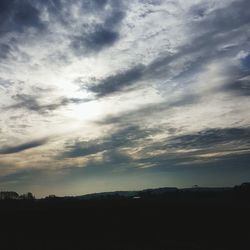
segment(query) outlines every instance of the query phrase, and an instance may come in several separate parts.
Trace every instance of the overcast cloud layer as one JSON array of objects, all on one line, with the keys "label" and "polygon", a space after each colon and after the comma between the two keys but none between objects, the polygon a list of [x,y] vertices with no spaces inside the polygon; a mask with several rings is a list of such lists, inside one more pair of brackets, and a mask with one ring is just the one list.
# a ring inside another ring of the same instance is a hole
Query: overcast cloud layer
[{"label": "overcast cloud layer", "polygon": [[130,1],[114,0],[42,0],[32,1],[0,0],[0,189],[11,189],[19,192],[32,191],[38,196],[54,193],[59,195],[80,194],[107,190],[136,189],[161,186],[190,186],[194,184],[212,186],[234,185],[249,180],[250,176],[250,9],[250,0],[175,0],[134,0]]}]

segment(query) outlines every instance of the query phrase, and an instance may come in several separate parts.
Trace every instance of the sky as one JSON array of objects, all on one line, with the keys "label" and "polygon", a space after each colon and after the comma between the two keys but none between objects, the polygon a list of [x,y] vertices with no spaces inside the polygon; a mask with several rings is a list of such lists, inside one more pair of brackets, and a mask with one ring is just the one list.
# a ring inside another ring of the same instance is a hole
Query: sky
[{"label": "sky", "polygon": [[233,186],[250,180],[250,4],[248,0],[72,0],[0,0],[0,190],[13,190],[21,193],[32,191],[38,198],[49,194],[72,195],[115,190],[134,190],[166,186],[189,187],[193,185],[208,186]]}]

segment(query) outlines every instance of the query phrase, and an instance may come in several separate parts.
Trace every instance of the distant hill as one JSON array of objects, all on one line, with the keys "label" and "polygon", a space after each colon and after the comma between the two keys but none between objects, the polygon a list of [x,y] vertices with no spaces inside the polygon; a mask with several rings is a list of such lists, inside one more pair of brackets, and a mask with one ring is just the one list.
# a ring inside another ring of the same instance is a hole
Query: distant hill
[{"label": "distant hill", "polygon": [[[40,199],[41,200],[89,200],[112,199],[137,199],[148,198],[152,199],[157,198],[168,198],[185,197],[187,198],[197,196],[217,195],[224,194],[234,194],[238,195],[243,194],[250,194],[250,183],[241,183],[243,184],[233,187],[200,187],[196,185],[190,188],[181,188],[181,189],[174,187],[166,187],[151,189],[147,189],[136,191],[122,191],[104,192],[88,194],[76,196],[70,196],[58,197],[54,195],[50,195],[44,198]],[[23,195],[19,195],[15,192],[3,191],[5,192],[0,192],[0,200],[32,200],[36,200],[32,193],[28,193]]]},{"label": "distant hill", "polygon": [[71,197],[64,197],[64,198],[80,200],[84,200],[105,199],[117,199],[122,198],[133,199],[148,198],[171,197],[181,196],[191,194],[189,195],[196,194],[209,194],[222,193],[234,191],[250,191],[250,183],[244,183],[234,187],[200,187],[196,186],[189,188],[185,188],[179,189],[175,187],[167,187],[151,189],[147,189],[138,191],[119,191],[107,192],[95,193],[77,196]]}]

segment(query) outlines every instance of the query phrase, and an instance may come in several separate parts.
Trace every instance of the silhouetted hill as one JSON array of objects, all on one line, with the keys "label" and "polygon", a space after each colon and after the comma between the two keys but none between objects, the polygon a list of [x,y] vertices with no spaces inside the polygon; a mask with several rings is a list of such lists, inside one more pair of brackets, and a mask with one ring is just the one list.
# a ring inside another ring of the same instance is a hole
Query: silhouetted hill
[{"label": "silhouetted hill", "polygon": [[7,250],[11,249],[26,250],[34,249],[39,250],[69,250],[73,249],[102,250],[235,250],[243,250],[250,249],[250,199],[249,184],[245,183],[233,188],[202,188],[196,187],[188,189],[163,188],[138,191],[118,192],[112,192],[75,197],[67,197],[59,198],[52,195],[46,199],[34,200],[5,200],[0,201],[1,226],[0,231],[1,238],[0,249]]},{"label": "silhouetted hill", "polygon": [[185,188],[179,189],[175,187],[165,187],[152,189],[148,189],[136,191],[121,191],[105,192],[95,193],[77,196],[73,196],[57,197],[52,195],[45,198],[48,200],[54,200],[54,199],[58,200],[62,199],[67,200],[84,200],[107,199],[133,199],[152,198],[150,199],[158,198],[183,197],[192,197],[193,195],[207,197],[205,196],[210,194],[219,195],[225,195],[246,192],[250,191],[250,183],[244,183],[240,185],[233,187],[201,187],[195,186],[191,188]]}]

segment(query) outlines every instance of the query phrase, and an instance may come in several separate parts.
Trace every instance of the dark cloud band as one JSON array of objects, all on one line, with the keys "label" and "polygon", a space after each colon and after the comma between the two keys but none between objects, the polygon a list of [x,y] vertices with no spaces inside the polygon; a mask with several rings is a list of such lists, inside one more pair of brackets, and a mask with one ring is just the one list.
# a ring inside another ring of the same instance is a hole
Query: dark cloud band
[{"label": "dark cloud band", "polygon": [[38,147],[43,145],[47,143],[48,140],[47,139],[43,139],[41,140],[37,140],[21,144],[16,146],[8,147],[0,149],[0,154],[12,154],[17,153],[30,149]]},{"label": "dark cloud band", "polygon": [[119,92],[130,87],[140,80],[143,74],[144,66],[140,65],[137,66],[133,68],[110,76],[104,79],[102,79],[98,80],[97,84],[94,84],[86,89],[96,94],[97,97],[102,97]]},{"label": "dark cloud band", "polygon": [[25,109],[43,114],[53,111],[65,106],[72,104],[78,104],[82,103],[87,102],[90,100],[88,99],[72,98],[68,98],[64,97],[55,101],[54,103],[47,104],[43,104],[39,103],[39,99],[40,98],[35,95],[18,94],[12,97],[18,102],[15,104],[7,107],[7,109]]}]

